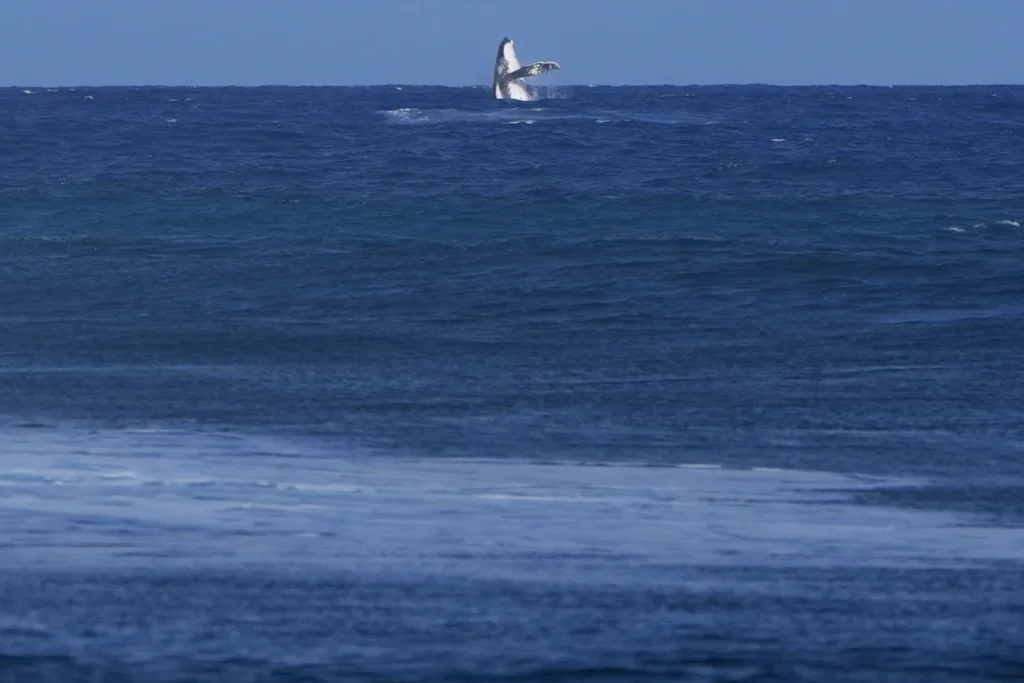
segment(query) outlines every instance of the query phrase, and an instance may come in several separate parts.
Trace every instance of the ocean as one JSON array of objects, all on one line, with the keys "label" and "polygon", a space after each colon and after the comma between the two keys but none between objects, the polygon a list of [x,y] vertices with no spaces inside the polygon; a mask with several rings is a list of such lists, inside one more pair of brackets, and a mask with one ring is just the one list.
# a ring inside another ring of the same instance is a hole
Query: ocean
[{"label": "ocean", "polygon": [[367,88],[9,88],[0,90],[0,681],[34,682],[535,681],[955,682],[1024,680],[1024,87],[544,87],[534,102],[493,102],[488,88],[382,86]]}]

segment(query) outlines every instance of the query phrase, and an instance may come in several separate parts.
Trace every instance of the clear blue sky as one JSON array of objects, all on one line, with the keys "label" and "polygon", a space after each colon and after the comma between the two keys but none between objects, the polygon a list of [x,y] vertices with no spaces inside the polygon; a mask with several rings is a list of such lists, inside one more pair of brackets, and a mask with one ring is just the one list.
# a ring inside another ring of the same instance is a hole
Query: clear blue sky
[{"label": "clear blue sky", "polygon": [[498,43],[505,34],[513,38],[523,61],[546,59],[562,62],[559,84],[710,84],[714,83],[833,84],[947,84],[1024,82],[1024,0],[0,0],[0,85],[131,85],[154,84],[213,85],[301,84],[354,85],[387,83],[460,85],[488,84]]}]

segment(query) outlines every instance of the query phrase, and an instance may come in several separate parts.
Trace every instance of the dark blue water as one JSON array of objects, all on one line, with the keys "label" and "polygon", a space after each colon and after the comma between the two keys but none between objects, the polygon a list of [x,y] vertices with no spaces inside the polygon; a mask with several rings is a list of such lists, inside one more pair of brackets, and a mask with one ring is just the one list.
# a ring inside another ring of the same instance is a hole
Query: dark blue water
[{"label": "dark blue water", "polygon": [[493,102],[481,88],[20,88],[0,91],[0,681],[499,680],[990,681],[1024,678],[1024,199],[1024,87],[900,88],[547,88],[536,102]]}]

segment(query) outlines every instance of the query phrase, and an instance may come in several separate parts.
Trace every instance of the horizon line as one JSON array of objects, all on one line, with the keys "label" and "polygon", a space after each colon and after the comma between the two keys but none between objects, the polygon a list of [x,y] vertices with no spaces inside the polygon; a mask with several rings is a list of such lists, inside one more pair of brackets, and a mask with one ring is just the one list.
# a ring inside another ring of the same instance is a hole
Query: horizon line
[{"label": "horizon line", "polygon": [[[713,88],[730,87],[806,88],[837,87],[874,88],[913,88],[1014,87],[1024,86],[1024,83],[1003,82],[949,83],[944,84],[907,82],[901,83],[848,83],[832,82],[783,84],[778,83],[752,81],[747,82],[695,83],[639,83],[631,84],[575,83],[539,84],[545,87],[564,88]],[[229,83],[215,84],[160,83],[54,84],[38,83],[0,84],[0,89],[26,89],[37,88],[60,89],[87,88],[240,88],[341,88],[358,89],[381,88],[436,88],[459,89],[490,89],[490,84],[418,84],[394,82],[390,83],[358,84],[296,84],[282,83],[236,84]]]}]

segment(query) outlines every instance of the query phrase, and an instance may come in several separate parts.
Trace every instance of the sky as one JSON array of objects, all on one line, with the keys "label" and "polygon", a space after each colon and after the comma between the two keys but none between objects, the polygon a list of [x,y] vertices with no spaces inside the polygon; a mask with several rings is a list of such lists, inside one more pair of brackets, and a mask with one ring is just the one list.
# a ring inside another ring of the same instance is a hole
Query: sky
[{"label": "sky", "polygon": [[489,85],[497,45],[505,35],[514,39],[521,61],[552,60],[562,63],[556,84],[722,84],[726,83],[811,84],[1024,84],[1024,0],[516,0],[60,0],[0,0],[0,85],[35,86],[101,85],[357,85],[380,84]]}]

